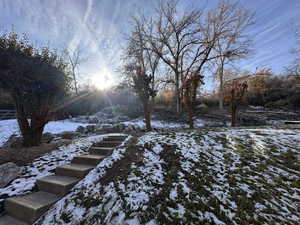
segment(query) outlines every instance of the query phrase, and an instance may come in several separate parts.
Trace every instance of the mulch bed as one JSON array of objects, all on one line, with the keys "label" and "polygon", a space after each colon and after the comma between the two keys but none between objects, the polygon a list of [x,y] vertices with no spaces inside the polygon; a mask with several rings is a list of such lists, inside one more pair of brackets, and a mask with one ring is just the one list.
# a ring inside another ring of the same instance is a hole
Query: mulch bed
[{"label": "mulch bed", "polygon": [[58,148],[58,147],[72,143],[71,142],[71,140],[67,140],[63,139],[65,140],[60,140],[49,143],[44,143],[39,146],[32,147],[28,148],[0,148],[0,165],[8,162],[12,162],[18,165],[18,166],[22,166],[26,165],[30,163],[35,159]]}]

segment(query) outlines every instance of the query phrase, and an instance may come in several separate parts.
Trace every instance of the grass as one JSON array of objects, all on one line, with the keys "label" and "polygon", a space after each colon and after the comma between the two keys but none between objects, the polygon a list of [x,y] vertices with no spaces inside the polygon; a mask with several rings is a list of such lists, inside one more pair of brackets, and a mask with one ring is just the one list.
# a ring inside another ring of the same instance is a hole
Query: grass
[{"label": "grass", "polygon": [[[139,138],[137,146],[129,146],[123,162],[110,169],[104,183],[100,180],[97,184],[102,189],[93,194],[93,188],[89,190],[83,190],[69,202],[64,204],[66,208],[75,201],[77,205],[86,209],[84,220],[89,220],[91,224],[146,224],[150,222],[154,224],[298,224],[300,217],[299,201],[300,197],[300,169],[299,165],[300,153],[300,130],[293,130],[267,129],[263,128],[253,129],[236,129],[199,130],[175,132],[149,133]],[[71,218],[64,209],[57,212],[65,222],[72,218],[79,224],[83,222],[73,214]]]}]

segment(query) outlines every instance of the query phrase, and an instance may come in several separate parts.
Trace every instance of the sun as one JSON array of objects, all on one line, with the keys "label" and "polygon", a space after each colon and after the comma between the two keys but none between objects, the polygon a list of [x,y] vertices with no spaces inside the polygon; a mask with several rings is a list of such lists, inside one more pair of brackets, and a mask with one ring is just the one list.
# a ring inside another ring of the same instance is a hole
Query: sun
[{"label": "sun", "polygon": [[92,75],[90,79],[91,79],[92,85],[96,87],[97,89],[102,90],[108,89],[114,85],[114,80],[111,73],[107,72],[103,72],[99,73]]}]

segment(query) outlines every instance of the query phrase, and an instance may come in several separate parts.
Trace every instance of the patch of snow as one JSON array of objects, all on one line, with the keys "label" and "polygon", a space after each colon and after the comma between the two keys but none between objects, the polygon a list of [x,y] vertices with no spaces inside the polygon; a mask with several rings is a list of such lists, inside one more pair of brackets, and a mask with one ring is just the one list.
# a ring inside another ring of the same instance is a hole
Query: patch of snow
[{"label": "patch of snow", "polygon": [[[29,165],[22,167],[23,171],[19,178],[15,179],[10,185],[4,188],[0,189],[0,196],[8,195],[9,196],[13,196],[25,194],[30,192],[34,186],[37,179],[50,175],[54,174],[54,169],[60,166],[64,165],[68,163],[76,156],[82,154],[94,143],[102,140],[106,135],[98,135],[96,136],[92,136],[87,138],[83,138],[79,139],[68,145],[59,147],[58,149],[44,155],[36,159]],[[5,200],[0,197],[0,201]]]},{"label": "patch of snow", "polygon": [[[92,216],[99,211],[97,206],[89,208],[88,209],[77,203],[83,200],[82,197],[78,198],[82,194],[85,196],[89,196],[92,198],[100,194],[100,192],[105,193],[103,199],[108,204],[102,207],[107,208],[108,214],[107,212],[106,218],[110,219],[116,213],[122,214],[121,207],[117,200],[118,195],[114,187],[113,183],[109,183],[108,185],[103,187],[99,181],[106,173],[107,169],[112,167],[113,163],[124,157],[124,154],[126,150],[123,145],[132,137],[128,136],[120,146],[114,149],[113,153],[109,156],[104,159],[98,164],[96,168],[90,171],[87,176],[76,185],[69,194],[56,203],[52,209],[48,211],[44,218],[41,218],[40,221],[41,225],[56,225],[58,220],[60,224],[67,224],[62,219],[60,215],[64,212],[71,216],[73,222],[78,224],[88,220],[89,216]],[[77,197],[76,203],[69,199],[76,199]],[[79,207],[79,213],[75,210]],[[110,202],[115,203],[110,205]],[[81,216],[85,214],[85,217]]]},{"label": "patch of snow", "polygon": [[[67,120],[63,120],[59,121],[52,121],[46,124],[45,128],[44,129],[44,133],[49,132],[53,134],[57,134],[66,131],[74,131],[80,126],[84,126],[84,127],[89,125],[91,124],[74,122]],[[0,147],[7,141],[10,136],[14,134],[19,135],[20,135],[19,127],[18,126],[17,120],[13,119],[9,119],[11,120],[0,120]]]}]

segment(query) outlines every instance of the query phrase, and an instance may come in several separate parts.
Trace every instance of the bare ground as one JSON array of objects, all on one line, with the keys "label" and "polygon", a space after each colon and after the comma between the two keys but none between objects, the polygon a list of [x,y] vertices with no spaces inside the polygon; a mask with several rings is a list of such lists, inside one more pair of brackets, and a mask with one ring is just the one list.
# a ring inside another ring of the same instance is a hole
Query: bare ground
[{"label": "bare ground", "polygon": [[44,143],[39,146],[32,147],[28,148],[0,148],[0,165],[8,162],[12,162],[17,164],[19,166],[23,166],[29,163],[30,163],[35,159],[58,148],[58,147],[72,143],[71,142],[71,140],[67,140],[63,139],[65,140],[60,140],[49,143]]}]

